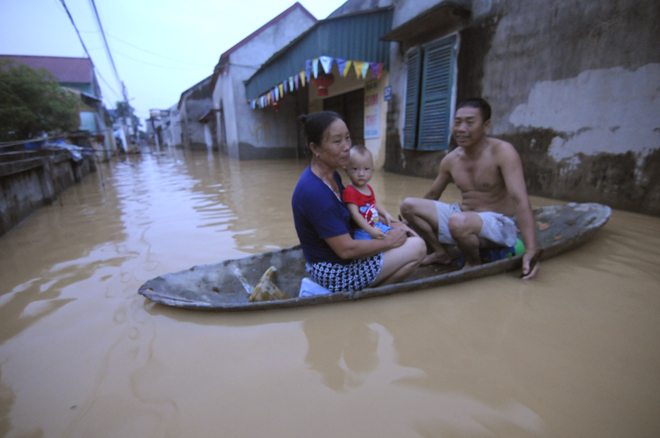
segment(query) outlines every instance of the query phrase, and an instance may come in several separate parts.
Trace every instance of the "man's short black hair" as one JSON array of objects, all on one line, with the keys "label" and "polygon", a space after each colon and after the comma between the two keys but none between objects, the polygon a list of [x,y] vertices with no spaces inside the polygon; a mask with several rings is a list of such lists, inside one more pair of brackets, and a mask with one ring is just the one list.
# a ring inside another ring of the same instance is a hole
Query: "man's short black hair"
[{"label": "man's short black hair", "polygon": [[491,119],[491,108],[488,102],[481,98],[470,98],[465,100],[458,104],[457,110],[463,107],[470,107],[479,109],[481,115],[484,123],[485,122]]}]

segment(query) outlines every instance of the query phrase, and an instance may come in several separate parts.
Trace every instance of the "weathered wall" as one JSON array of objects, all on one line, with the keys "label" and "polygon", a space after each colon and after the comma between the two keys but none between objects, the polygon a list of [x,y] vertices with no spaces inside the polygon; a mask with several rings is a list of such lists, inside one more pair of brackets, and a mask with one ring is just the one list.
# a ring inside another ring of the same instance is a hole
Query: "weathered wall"
[{"label": "weathered wall", "polygon": [[94,161],[90,157],[85,157],[79,162],[73,161],[69,152],[23,151],[21,152],[0,153],[0,237],[6,233],[41,206],[48,205],[56,201],[58,194],[96,169]]},{"label": "weathered wall", "polygon": [[[458,71],[456,92],[457,102],[474,95],[488,99],[493,107],[492,135],[510,141],[520,153],[530,193],[564,200],[601,202],[614,207],[660,216],[660,86],[660,52],[656,43],[660,40],[660,3],[653,0],[547,0],[540,2],[521,0],[475,0],[460,3],[471,7],[471,21],[459,31]],[[433,178],[444,152],[414,152],[401,150],[406,71],[404,44],[392,43],[390,80],[394,98],[389,107],[386,170]],[[395,0],[395,27],[423,9],[441,2],[429,1]],[[370,2],[351,0],[346,3],[355,9]]]},{"label": "weathered wall", "polygon": [[278,21],[274,23],[229,55],[228,75],[219,78],[218,83],[222,90],[213,94],[222,99],[226,136],[226,153],[231,157],[239,159],[283,158],[296,156],[297,134],[297,127],[295,123],[283,123],[282,120],[294,120],[300,109],[300,103],[296,93],[288,93],[282,101],[277,115],[272,107],[253,110],[249,107],[245,91],[244,82],[269,58],[314,24],[314,20],[306,13],[297,7]]},{"label": "weathered wall", "polygon": [[204,124],[198,121],[207,111],[213,108],[212,97],[212,91],[210,87],[212,77],[208,77],[196,85],[185,94],[182,103],[180,113],[180,126],[182,138],[182,144],[185,149],[198,150],[207,150],[207,145]]},{"label": "weathered wall", "polygon": [[[483,57],[482,73],[469,78],[459,73],[465,89],[477,92],[490,101],[494,109],[492,134],[510,141],[521,154],[530,191],[535,194],[568,200],[601,202],[614,207],[660,216],[660,187],[658,183],[660,144],[660,53],[656,42],[660,41],[660,3],[650,0],[566,1],[557,0],[533,3],[521,0],[502,0],[493,4],[491,10],[481,18],[483,25],[472,30],[472,34],[482,34],[490,50]],[[461,55],[468,57],[474,52],[480,53],[479,41],[476,37],[469,46],[463,39]]]}]

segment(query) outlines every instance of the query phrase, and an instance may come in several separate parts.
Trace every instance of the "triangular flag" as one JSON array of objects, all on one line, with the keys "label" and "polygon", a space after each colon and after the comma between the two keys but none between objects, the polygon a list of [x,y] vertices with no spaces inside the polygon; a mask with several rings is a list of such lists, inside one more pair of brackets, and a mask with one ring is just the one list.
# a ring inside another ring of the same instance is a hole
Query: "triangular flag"
[{"label": "triangular flag", "polygon": [[368,62],[364,62],[362,68],[362,75],[365,80],[367,76],[369,68],[369,64]]},{"label": "triangular flag", "polygon": [[297,90],[299,89],[299,85],[300,75],[295,75],[294,78],[295,89]]},{"label": "triangular flag", "polygon": [[335,58],[335,62],[337,63],[338,69],[341,77],[345,76],[344,71],[347,61],[343,59],[339,58]]},{"label": "triangular flag", "polygon": [[378,67],[378,70],[376,75],[377,79],[380,79],[384,68],[384,64],[382,63],[380,63]]},{"label": "triangular flag", "polygon": [[270,105],[272,98],[273,97],[271,95],[272,91],[267,94],[267,105]]},{"label": "triangular flag", "polygon": [[[305,75],[306,80],[309,82],[311,76],[312,62],[311,60],[306,60]],[[304,80],[303,82],[303,87],[304,85]]]},{"label": "triangular flag", "polygon": [[344,70],[343,75],[345,78],[347,76],[350,70],[350,68],[353,63],[353,61],[349,60],[346,63]]},{"label": "triangular flag", "polygon": [[283,84],[279,84],[278,91],[279,89],[279,93],[278,100],[284,96],[284,91]]},{"label": "triangular flag", "polygon": [[288,92],[288,81],[284,81],[282,85],[283,85],[283,91],[282,95]]},{"label": "triangular flag", "polygon": [[378,73],[378,68],[379,70],[380,63],[374,62],[370,62],[372,63],[369,63],[373,76],[376,77]]},{"label": "triangular flag", "polygon": [[318,78],[318,74],[319,60],[320,59],[316,58],[312,60],[312,68],[313,76],[314,78]]},{"label": "triangular flag", "polygon": [[301,71],[299,74],[301,82],[301,86],[304,87],[305,87],[306,84],[306,80],[305,71]]},{"label": "triangular flag", "polygon": [[323,68],[323,69],[326,74],[330,74],[332,66],[333,58],[328,56],[320,56],[319,59]]},{"label": "triangular flag", "polygon": [[294,79],[293,77],[289,77],[288,82],[289,86],[289,90],[291,93],[294,89]]},{"label": "triangular flag", "polygon": [[360,79],[362,74],[363,68],[365,64],[365,62],[357,61],[353,61],[353,63],[355,70],[357,78]]}]

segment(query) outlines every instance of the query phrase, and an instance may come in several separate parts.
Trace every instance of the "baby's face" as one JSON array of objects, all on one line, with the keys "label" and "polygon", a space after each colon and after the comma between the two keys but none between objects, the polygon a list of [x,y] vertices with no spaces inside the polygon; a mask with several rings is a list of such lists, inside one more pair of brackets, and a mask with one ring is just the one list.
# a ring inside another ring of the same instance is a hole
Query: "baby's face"
[{"label": "baby's face", "polygon": [[362,155],[355,152],[351,152],[349,163],[346,169],[347,174],[354,186],[362,187],[369,182],[372,176],[373,170],[373,160],[370,154],[366,154]]}]

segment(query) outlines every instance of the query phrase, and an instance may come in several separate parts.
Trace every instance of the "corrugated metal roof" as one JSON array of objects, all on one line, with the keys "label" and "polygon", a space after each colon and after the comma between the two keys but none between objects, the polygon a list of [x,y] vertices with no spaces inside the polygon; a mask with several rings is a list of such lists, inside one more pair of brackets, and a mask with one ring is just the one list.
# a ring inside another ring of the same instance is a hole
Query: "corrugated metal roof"
[{"label": "corrugated metal roof", "polygon": [[55,76],[58,82],[93,83],[93,66],[90,58],[66,57],[38,56],[10,55],[0,55],[0,59],[10,59],[34,69],[43,68]]},{"label": "corrugated metal roof", "polygon": [[305,61],[321,56],[327,56],[357,61],[377,62],[385,64],[385,69],[389,69],[389,43],[380,40],[381,36],[390,31],[392,25],[393,7],[378,9],[335,17],[320,21],[266,61],[255,74],[245,82],[247,99],[253,99],[273,88],[278,84],[305,69]]}]

